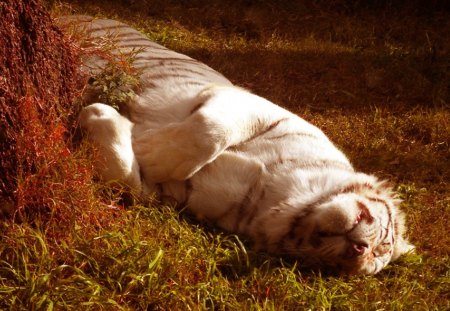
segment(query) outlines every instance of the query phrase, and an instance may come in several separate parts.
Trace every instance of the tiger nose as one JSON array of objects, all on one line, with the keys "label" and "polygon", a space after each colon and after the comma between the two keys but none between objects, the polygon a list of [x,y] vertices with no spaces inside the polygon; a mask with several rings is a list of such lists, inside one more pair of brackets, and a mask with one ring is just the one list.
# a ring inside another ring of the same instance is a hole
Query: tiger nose
[{"label": "tiger nose", "polygon": [[358,257],[362,255],[366,252],[366,250],[368,247],[367,243],[351,241],[350,244],[347,254],[350,258]]}]

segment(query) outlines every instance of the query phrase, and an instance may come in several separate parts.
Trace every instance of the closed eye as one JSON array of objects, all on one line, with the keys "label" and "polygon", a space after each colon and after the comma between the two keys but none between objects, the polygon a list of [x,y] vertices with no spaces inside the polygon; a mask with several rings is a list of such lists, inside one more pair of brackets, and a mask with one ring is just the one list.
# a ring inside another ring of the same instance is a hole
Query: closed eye
[{"label": "closed eye", "polygon": [[382,256],[389,252],[392,246],[391,247],[391,243],[387,242],[385,242],[380,244],[373,250],[373,254],[377,257]]},{"label": "closed eye", "polygon": [[317,235],[322,238],[329,237],[336,237],[341,235],[341,234],[330,232],[323,231],[319,231],[318,233],[317,231]]}]

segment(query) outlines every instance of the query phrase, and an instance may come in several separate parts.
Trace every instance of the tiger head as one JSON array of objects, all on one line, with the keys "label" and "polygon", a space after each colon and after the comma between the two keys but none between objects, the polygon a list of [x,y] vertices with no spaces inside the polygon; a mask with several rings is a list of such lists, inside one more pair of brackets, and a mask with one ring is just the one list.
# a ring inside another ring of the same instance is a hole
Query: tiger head
[{"label": "tiger head", "polygon": [[310,246],[308,251],[325,264],[336,267],[340,270],[353,274],[376,274],[392,260],[396,259],[405,252],[410,251],[413,247],[403,239],[404,227],[404,215],[397,208],[398,201],[386,193],[386,188],[380,183],[376,190],[370,183],[362,185],[350,186],[350,189],[345,189],[340,193],[333,196],[327,201],[317,206],[317,211],[314,215],[312,223],[315,224],[309,235]]},{"label": "tiger head", "polygon": [[278,232],[280,238],[278,243],[272,243],[272,249],[290,256],[301,258],[302,262],[309,266],[328,267],[347,274],[376,274],[391,261],[395,260],[401,255],[415,248],[404,239],[404,214],[397,208],[400,200],[396,198],[391,189],[386,183],[377,181],[375,177],[363,174],[355,174],[353,178],[333,191],[323,193],[314,202],[304,205],[302,209],[296,208],[292,200],[287,204],[292,208],[278,207],[276,214],[281,216],[286,224],[283,232]]}]

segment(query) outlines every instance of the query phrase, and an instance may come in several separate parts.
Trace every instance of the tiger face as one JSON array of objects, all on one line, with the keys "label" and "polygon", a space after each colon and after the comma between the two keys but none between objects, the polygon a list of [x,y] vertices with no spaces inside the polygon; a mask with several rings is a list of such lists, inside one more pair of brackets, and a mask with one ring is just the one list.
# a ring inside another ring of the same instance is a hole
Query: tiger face
[{"label": "tiger face", "polygon": [[351,272],[370,274],[380,271],[391,259],[394,247],[394,224],[388,202],[380,200],[368,198],[354,193],[337,195],[330,201],[319,206],[315,219],[316,227],[310,235],[310,244],[312,248],[316,247],[322,261],[342,268]]},{"label": "tiger face", "polygon": [[391,261],[396,259],[402,253],[411,251],[415,248],[403,239],[404,216],[396,207],[400,201],[393,197],[390,188],[381,183],[375,184],[364,183],[350,186],[345,189],[340,189],[338,193],[334,193],[325,199],[321,199],[316,206],[306,206],[306,212],[294,222],[290,224],[288,233],[282,237],[283,241],[280,251],[291,256],[299,257],[305,265],[322,267],[326,266],[338,271],[350,274],[376,274]]}]

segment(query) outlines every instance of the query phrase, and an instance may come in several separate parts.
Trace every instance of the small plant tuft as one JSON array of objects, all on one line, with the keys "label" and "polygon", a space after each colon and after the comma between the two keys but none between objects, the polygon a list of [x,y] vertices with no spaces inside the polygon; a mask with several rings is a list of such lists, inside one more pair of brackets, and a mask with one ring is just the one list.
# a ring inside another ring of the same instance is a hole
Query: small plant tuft
[{"label": "small plant tuft", "polygon": [[135,57],[139,53],[139,49],[136,49],[126,55],[120,55],[110,59],[107,64],[98,74],[91,77],[92,82],[91,85],[93,89],[97,90],[98,96],[98,101],[111,106],[117,110],[128,101],[132,99],[135,94],[135,90],[139,85],[139,72],[132,67]]}]

